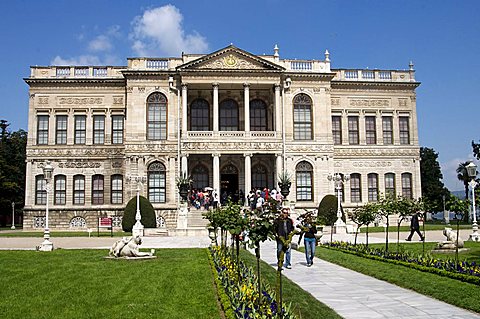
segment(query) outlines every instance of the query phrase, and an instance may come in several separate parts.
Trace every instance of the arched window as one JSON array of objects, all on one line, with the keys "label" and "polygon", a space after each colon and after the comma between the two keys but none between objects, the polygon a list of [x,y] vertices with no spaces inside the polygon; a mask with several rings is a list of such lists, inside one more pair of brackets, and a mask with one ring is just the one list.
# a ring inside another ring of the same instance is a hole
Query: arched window
[{"label": "arched window", "polygon": [[190,109],[191,112],[190,117],[190,131],[209,131],[209,105],[207,101],[203,99],[197,99],[192,102]]},{"label": "arched window", "polygon": [[114,204],[121,204],[123,201],[123,176],[118,174],[111,176],[111,203]]},{"label": "arched window", "polygon": [[388,173],[386,174],[385,175],[385,195],[388,196],[395,196],[396,192],[395,183],[395,174],[393,173]]},{"label": "arched window", "polygon": [[267,169],[264,165],[258,164],[252,168],[252,173],[251,178],[252,188],[262,189],[268,186],[267,173]]},{"label": "arched window", "polygon": [[158,162],[153,162],[155,163],[150,164],[148,168],[148,197],[151,203],[162,203],[166,202],[166,172],[165,167],[162,163]]},{"label": "arched window", "polygon": [[195,166],[192,170],[193,188],[198,189],[203,189],[208,186],[209,186],[209,179],[208,170],[205,166],[200,164],[200,165]]},{"label": "arched window", "polygon": [[361,192],[361,178],[360,174],[356,173],[350,175],[350,184],[351,202],[353,203],[357,203],[362,201]]},{"label": "arched window", "polygon": [[220,123],[220,131],[238,131],[239,129],[238,105],[236,101],[232,99],[226,99],[220,103],[219,107]]},{"label": "arched window", "polygon": [[92,194],[91,196],[92,204],[99,205],[103,204],[104,202],[104,176],[102,175],[93,175],[92,178]]},{"label": "arched window", "polygon": [[73,178],[74,183],[73,192],[73,204],[80,205],[86,204],[85,203],[85,176],[83,175],[75,175]]},{"label": "arched window", "polygon": [[313,135],[312,132],[312,102],[309,96],[303,93],[295,96],[293,101],[294,107],[294,140],[311,140]]},{"label": "arched window", "polygon": [[167,100],[165,96],[159,92],[155,92],[150,95],[147,99],[147,139],[152,140],[163,140],[167,138]]},{"label": "arched window", "polygon": [[410,173],[404,173],[401,175],[402,185],[402,196],[406,198],[412,199],[413,198],[412,185],[412,174]]},{"label": "arched window", "polygon": [[311,164],[305,161],[302,161],[297,165],[296,170],[296,195],[297,201],[309,201],[313,200],[313,168]]},{"label": "arched window", "polygon": [[367,175],[368,181],[368,201],[372,202],[376,202],[378,199],[378,174],[374,173],[371,173]]},{"label": "arched window", "polygon": [[86,222],[85,218],[78,216],[74,217],[70,220],[70,228],[86,228]]},{"label": "arched window", "polygon": [[64,175],[56,175],[54,178],[54,203],[57,205],[65,205],[66,203],[66,176]]},{"label": "arched window", "polygon": [[253,131],[266,131],[267,129],[267,106],[264,101],[263,101],[259,99],[255,99],[251,101],[250,102],[250,130]]},{"label": "arched window", "polygon": [[46,181],[44,177],[44,175],[37,175],[35,178],[35,204],[40,205],[45,205],[47,200],[46,185]]}]

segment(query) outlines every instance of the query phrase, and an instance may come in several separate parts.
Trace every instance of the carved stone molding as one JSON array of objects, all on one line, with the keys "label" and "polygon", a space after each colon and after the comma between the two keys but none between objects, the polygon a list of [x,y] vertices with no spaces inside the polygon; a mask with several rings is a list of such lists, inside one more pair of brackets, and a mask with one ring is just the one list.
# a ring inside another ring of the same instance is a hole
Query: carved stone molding
[{"label": "carved stone molding", "polygon": [[333,146],[331,145],[287,145],[287,149],[286,147],[287,152],[333,152],[334,150]]},{"label": "carved stone molding", "polygon": [[390,106],[390,101],[387,99],[350,99],[350,106],[372,106],[377,107],[386,106]]},{"label": "carved stone molding", "polygon": [[369,162],[354,161],[352,164],[353,167],[360,167],[373,168],[390,167],[392,166],[392,162],[388,161],[367,161]]},{"label": "carved stone molding", "polygon": [[113,149],[114,148],[94,149],[61,149],[49,148],[47,149],[27,149],[27,156],[32,157],[36,156],[49,157],[67,157],[76,156],[80,157],[85,156],[111,156],[118,155],[123,156],[125,150],[117,148]]},{"label": "carved stone molding", "polygon": [[61,105],[99,105],[103,104],[103,98],[101,97],[58,97],[58,104]]},{"label": "carved stone molding", "polygon": [[101,163],[99,162],[93,162],[75,161],[69,161],[65,162],[59,162],[58,165],[59,168],[97,168],[101,167]]},{"label": "carved stone molding", "polygon": [[38,100],[38,104],[43,105],[45,105],[49,103],[49,98],[47,97],[39,97]]},{"label": "carved stone molding", "polygon": [[340,104],[340,98],[331,98],[331,105],[334,106],[339,106]]},{"label": "carved stone molding", "polygon": [[113,104],[116,105],[123,105],[123,97],[119,96],[121,97],[113,97]]},{"label": "carved stone molding", "polygon": [[226,150],[228,151],[233,150],[255,150],[276,151],[281,150],[282,146],[281,143],[269,142],[258,142],[256,143],[250,142],[243,143],[245,142],[184,142],[182,148],[186,150],[204,150],[206,151],[217,150],[221,151]]},{"label": "carved stone molding", "polygon": [[406,156],[411,157],[418,157],[419,153],[419,150],[411,149],[336,149],[334,152],[335,156],[346,156],[344,157],[353,156],[397,156],[402,157]]}]

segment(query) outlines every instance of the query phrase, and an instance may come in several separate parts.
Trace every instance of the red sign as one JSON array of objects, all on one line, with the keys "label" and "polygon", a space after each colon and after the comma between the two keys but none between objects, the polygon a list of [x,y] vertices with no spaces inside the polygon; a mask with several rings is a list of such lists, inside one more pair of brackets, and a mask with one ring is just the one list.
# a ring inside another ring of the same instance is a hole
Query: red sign
[{"label": "red sign", "polygon": [[99,218],[99,227],[108,227],[108,228],[112,227],[112,218],[106,217],[101,217],[103,218]]}]

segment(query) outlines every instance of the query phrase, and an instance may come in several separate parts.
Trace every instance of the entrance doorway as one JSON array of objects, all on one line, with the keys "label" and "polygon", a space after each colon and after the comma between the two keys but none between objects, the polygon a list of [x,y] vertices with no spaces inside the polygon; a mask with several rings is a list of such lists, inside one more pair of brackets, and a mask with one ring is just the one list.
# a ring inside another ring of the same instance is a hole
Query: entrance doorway
[{"label": "entrance doorway", "polygon": [[229,164],[222,169],[220,178],[221,186],[220,199],[223,204],[230,198],[233,202],[237,202],[239,198],[239,184],[238,171],[236,167],[231,164]]}]

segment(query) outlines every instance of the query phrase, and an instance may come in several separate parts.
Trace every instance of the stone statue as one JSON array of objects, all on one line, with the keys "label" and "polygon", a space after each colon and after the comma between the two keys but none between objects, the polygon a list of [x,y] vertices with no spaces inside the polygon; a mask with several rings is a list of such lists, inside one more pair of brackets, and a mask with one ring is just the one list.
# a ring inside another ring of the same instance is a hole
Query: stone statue
[{"label": "stone statue", "polygon": [[[438,243],[436,249],[454,250],[456,249],[457,241],[457,237],[456,232],[455,232],[450,228],[446,227],[443,231],[443,233],[446,237],[447,239],[446,241],[442,241]],[[464,247],[464,243],[462,239],[458,237],[458,248],[462,248]]]},{"label": "stone statue", "polygon": [[139,235],[135,236],[129,237],[124,237],[114,243],[109,252],[109,256],[114,257],[151,257],[154,253],[154,249],[149,253],[139,251],[139,245],[141,245],[142,241],[141,237]]}]

